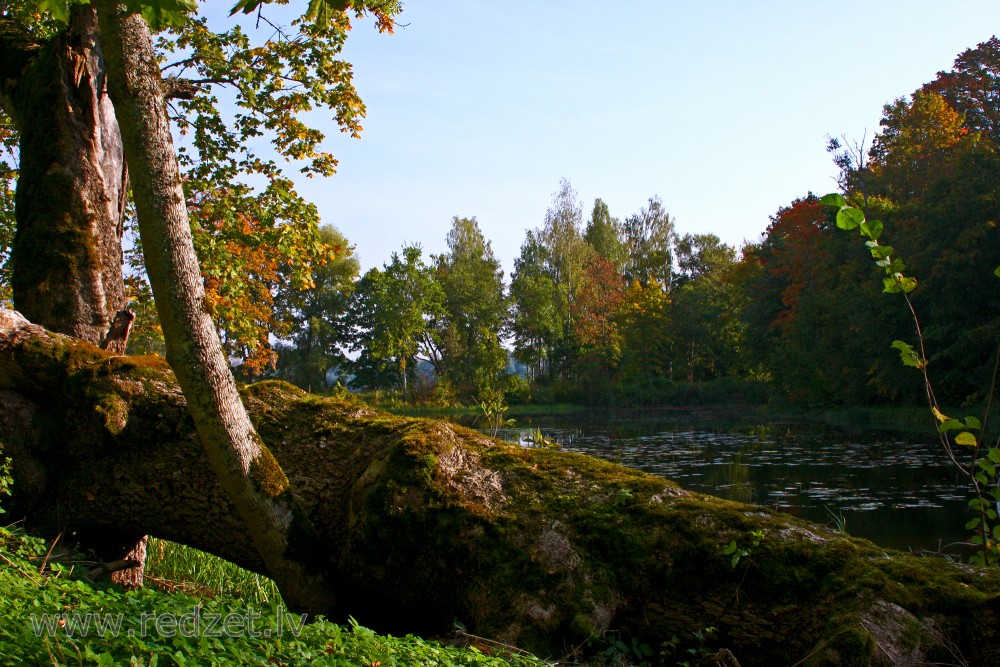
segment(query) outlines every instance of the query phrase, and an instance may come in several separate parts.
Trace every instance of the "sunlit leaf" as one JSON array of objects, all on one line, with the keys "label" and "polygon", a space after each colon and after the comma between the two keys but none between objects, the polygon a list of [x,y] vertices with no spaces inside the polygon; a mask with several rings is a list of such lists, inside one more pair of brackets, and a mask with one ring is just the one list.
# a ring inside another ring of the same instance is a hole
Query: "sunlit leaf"
[{"label": "sunlit leaf", "polygon": [[885,259],[889,257],[894,250],[892,246],[876,246],[871,248],[871,252],[872,256],[881,259]]},{"label": "sunlit leaf", "polygon": [[938,428],[939,432],[944,433],[949,431],[956,430],[964,429],[965,427],[964,423],[959,420],[953,419],[949,419],[939,424]]},{"label": "sunlit leaf", "polygon": [[841,207],[848,205],[846,200],[840,193],[831,193],[824,196],[819,200],[821,205]]},{"label": "sunlit leaf", "polygon": [[878,220],[868,221],[867,224],[870,233],[869,235],[872,240],[877,240],[881,235],[883,231],[884,227],[882,221]]},{"label": "sunlit leaf", "polygon": [[966,446],[975,446],[977,442],[975,435],[969,432],[963,432],[956,435],[954,439],[955,444]]},{"label": "sunlit leaf", "polygon": [[69,3],[65,0],[37,0],[37,4],[40,10],[50,13],[52,17],[61,22],[67,23],[69,19]]},{"label": "sunlit leaf", "polygon": [[248,14],[256,10],[259,5],[263,3],[264,0],[239,0],[233,7],[231,10],[231,15],[241,12]]},{"label": "sunlit leaf", "polygon": [[973,416],[967,416],[965,420],[966,427],[970,429],[977,430],[982,428],[981,421],[977,418]]},{"label": "sunlit leaf", "polygon": [[852,207],[846,207],[837,212],[836,225],[841,229],[846,230],[851,230],[856,228],[865,221],[864,213],[859,209]]},{"label": "sunlit leaf", "polygon": [[877,236],[873,234],[873,230],[869,222],[866,221],[861,223],[859,227],[859,231],[861,235],[870,239],[874,242]]},{"label": "sunlit leaf", "polygon": [[321,27],[326,27],[333,18],[336,13],[345,11],[351,5],[350,0],[310,0],[309,6],[305,17]]},{"label": "sunlit leaf", "polygon": [[932,406],[931,409],[932,413],[939,422],[947,422],[950,418],[943,414],[936,406]]},{"label": "sunlit leaf", "polygon": [[892,342],[892,347],[900,351],[901,359],[904,365],[917,368],[923,368],[925,363],[910,345],[900,340],[896,340]]}]

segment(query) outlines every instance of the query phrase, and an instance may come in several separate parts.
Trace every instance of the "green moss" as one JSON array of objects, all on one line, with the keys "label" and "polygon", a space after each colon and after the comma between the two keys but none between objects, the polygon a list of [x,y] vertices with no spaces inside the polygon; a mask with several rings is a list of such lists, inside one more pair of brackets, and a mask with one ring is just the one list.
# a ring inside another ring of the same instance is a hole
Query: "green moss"
[{"label": "green moss", "polygon": [[576,636],[583,637],[590,637],[596,634],[596,629],[591,618],[583,613],[577,613],[573,618],[571,622],[570,629]]},{"label": "green moss", "polygon": [[862,628],[858,627],[843,630],[832,637],[829,643],[830,653],[829,658],[818,664],[842,667],[865,667],[870,664],[876,647],[873,636]]},{"label": "green moss", "polygon": [[268,448],[261,442],[261,453],[251,462],[248,473],[251,483],[258,492],[270,498],[276,498],[286,491],[289,485],[288,479],[281,467]]},{"label": "green moss", "polygon": [[119,435],[124,429],[128,422],[128,405],[117,393],[109,392],[102,397],[95,405],[95,411],[99,414],[103,416],[105,428],[113,435]]}]

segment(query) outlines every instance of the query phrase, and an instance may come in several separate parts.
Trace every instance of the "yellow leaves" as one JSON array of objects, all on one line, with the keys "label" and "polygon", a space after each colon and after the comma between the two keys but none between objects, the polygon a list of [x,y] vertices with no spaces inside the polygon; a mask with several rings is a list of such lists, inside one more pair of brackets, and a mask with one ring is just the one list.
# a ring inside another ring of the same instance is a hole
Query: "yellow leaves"
[{"label": "yellow leaves", "polygon": [[943,423],[948,422],[950,418],[943,414],[935,405],[931,407],[932,412],[935,417],[939,422],[939,423]]},{"label": "yellow leaves", "polygon": [[951,431],[962,431],[953,437],[954,443],[961,446],[969,446],[974,447],[978,446],[978,440],[973,432],[982,429],[982,422],[977,418],[972,416],[968,416],[963,420],[951,418],[941,412],[936,406],[932,406],[931,409],[934,416],[939,422],[938,429],[941,434]]},{"label": "yellow leaves", "polygon": [[977,444],[977,440],[974,434],[967,432],[963,432],[956,435],[954,439],[955,444],[975,447]]}]

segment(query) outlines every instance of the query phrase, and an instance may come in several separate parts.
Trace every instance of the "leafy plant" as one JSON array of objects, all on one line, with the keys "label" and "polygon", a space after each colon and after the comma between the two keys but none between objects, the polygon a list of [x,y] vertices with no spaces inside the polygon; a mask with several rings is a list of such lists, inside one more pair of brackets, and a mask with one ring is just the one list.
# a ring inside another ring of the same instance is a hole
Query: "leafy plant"
[{"label": "leafy plant", "polygon": [[716,631],[715,626],[709,626],[690,633],[690,640],[684,641],[675,635],[661,644],[660,658],[665,662],[673,657],[674,663],[680,667],[690,667],[694,665],[702,664],[702,660],[713,653],[707,645]]},{"label": "leafy plant", "polygon": [[537,427],[528,431],[528,434],[525,439],[526,441],[539,447],[551,449],[559,449],[560,447],[559,443],[545,437],[542,433],[541,428]]},{"label": "leafy plant", "polygon": [[492,437],[497,437],[502,429],[513,428],[516,424],[516,420],[506,418],[509,407],[506,403],[502,394],[498,393],[488,392],[480,402],[480,408],[482,412],[482,416],[486,423]]},{"label": "leafy plant", "polygon": [[[86,665],[144,667],[161,665],[318,665],[328,667],[434,665],[457,667],[539,667],[546,664],[524,652],[490,656],[485,650],[447,646],[410,635],[401,638],[378,634],[352,621],[344,627],[319,618],[306,624],[279,605],[255,606],[233,596],[196,597],[180,592],[165,593],[147,588],[127,592],[117,587],[79,577],[83,569],[55,559],[46,541],[0,527],[0,631],[0,652],[5,664],[32,665]],[[205,626],[212,619],[225,618],[229,628]],[[75,554],[59,558],[76,559]]]},{"label": "leafy plant", "polygon": [[601,653],[603,660],[600,664],[646,666],[651,664],[650,660],[654,655],[654,651],[651,646],[635,637],[628,641],[617,631],[608,631],[602,634],[592,636],[587,642],[589,646],[595,647],[599,650],[604,647]]},{"label": "leafy plant", "polygon": [[[2,448],[0,448],[0,499],[11,495],[10,488],[12,484],[11,467],[11,459],[2,454]],[[0,515],[6,512],[0,504]]]},{"label": "leafy plant", "polygon": [[830,516],[833,524],[834,529],[838,532],[846,532],[847,528],[847,518],[842,511],[835,512],[828,507],[824,507],[824,508]]},{"label": "leafy plant", "polygon": [[735,569],[742,558],[750,556],[753,549],[758,546],[763,538],[764,530],[760,529],[751,532],[752,539],[749,546],[742,547],[734,540],[722,547],[723,554],[731,557],[731,566]]},{"label": "leafy plant", "polygon": [[[837,207],[836,222],[838,228],[847,231],[858,230],[878,267],[884,270],[883,284],[885,293],[900,294],[909,309],[915,329],[917,346],[895,339],[891,346],[899,352],[902,363],[921,372],[929,408],[937,424],[937,435],[944,451],[956,470],[968,479],[974,496],[968,503],[975,516],[966,525],[966,529],[974,531],[970,541],[977,549],[970,561],[980,565],[996,565],[1000,559],[1000,527],[997,510],[1000,505],[1000,440],[992,447],[984,445],[985,430],[1000,365],[1000,346],[997,351],[992,381],[982,419],[972,416],[958,419],[947,416],[941,409],[931,381],[922,325],[910,296],[917,286],[916,278],[906,275],[906,266],[890,246],[879,243],[884,227],[880,220],[868,221],[862,209],[850,205],[842,195],[832,192],[821,199],[821,204]],[[1000,266],[993,273],[1000,278]]]}]

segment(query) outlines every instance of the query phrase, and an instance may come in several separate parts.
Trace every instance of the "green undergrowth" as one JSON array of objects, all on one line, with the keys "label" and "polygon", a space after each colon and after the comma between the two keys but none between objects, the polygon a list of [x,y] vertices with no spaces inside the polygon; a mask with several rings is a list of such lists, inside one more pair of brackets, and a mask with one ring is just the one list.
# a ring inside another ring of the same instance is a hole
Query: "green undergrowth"
[{"label": "green undergrowth", "polygon": [[147,557],[144,574],[146,585],[165,592],[177,591],[203,596],[227,596],[242,600],[247,606],[266,607],[281,603],[282,599],[275,583],[269,578],[241,568],[221,558],[184,545],[150,537],[147,549]]},{"label": "green undergrowth", "polygon": [[[335,666],[378,665],[382,667],[411,665],[502,666],[528,667],[546,664],[528,655],[489,655],[484,648],[448,646],[409,635],[404,637],[382,636],[353,622],[344,626],[322,620],[303,624],[300,616],[284,610],[277,595],[267,598],[254,597],[227,584],[220,594],[202,583],[197,587],[176,586],[171,593],[149,587],[129,593],[112,584],[90,581],[73,554],[59,553],[44,541],[7,528],[0,528],[0,627],[0,655],[5,665],[84,665],[145,667],[156,665],[318,665]],[[184,569],[201,556],[185,553],[174,562],[174,574],[183,575]],[[219,565],[202,563],[195,574],[204,580],[207,570],[220,569]],[[154,571],[164,564],[155,565],[160,544],[152,544]]]}]

